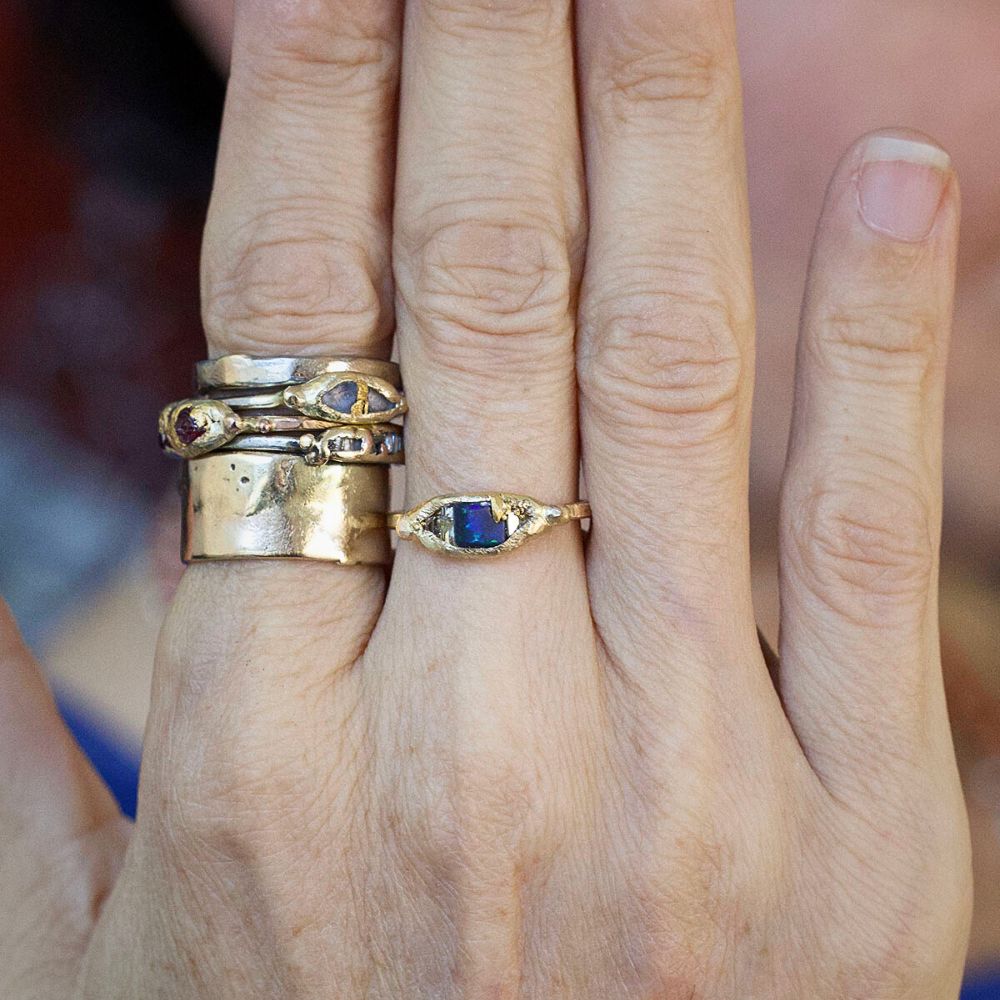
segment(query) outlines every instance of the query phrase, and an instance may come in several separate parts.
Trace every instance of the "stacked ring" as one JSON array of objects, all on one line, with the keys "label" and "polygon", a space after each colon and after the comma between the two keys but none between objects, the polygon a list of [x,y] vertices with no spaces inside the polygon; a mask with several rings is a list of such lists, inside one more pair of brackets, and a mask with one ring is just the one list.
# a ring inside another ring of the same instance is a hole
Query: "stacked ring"
[{"label": "stacked ring", "polygon": [[404,461],[402,429],[388,422],[406,413],[406,403],[399,382],[398,366],[367,359],[323,359],[259,358],[237,355],[199,363],[197,377],[203,396],[172,403],[160,411],[159,426],[161,447],[181,457],[192,460],[221,448],[286,452],[301,455],[312,465],[325,462],[392,463]]},{"label": "stacked ring", "polygon": [[388,465],[404,461],[403,427],[390,421],[405,414],[406,405],[396,364],[361,358],[261,358],[232,355],[199,363],[195,372],[200,396],[171,403],[160,412],[159,427],[161,447],[187,460],[183,483],[184,501],[183,559],[308,558],[344,563],[386,563],[392,556],[384,518],[388,503]]},{"label": "stacked ring", "polygon": [[361,358],[261,358],[232,355],[198,363],[196,373],[199,396],[170,404],[161,411],[159,425],[161,447],[185,459],[183,561],[256,558],[309,558],[348,564],[390,562],[390,528],[402,540],[413,539],[434,552],[464,560],[505,554],[552,527],[592,517],[586,501],[553,506],[519,494],[493,493],[438,496],[402,513],[388,513],[388,465],[404,462],[403,426],[390,422],[407,410],[396,364]]}]

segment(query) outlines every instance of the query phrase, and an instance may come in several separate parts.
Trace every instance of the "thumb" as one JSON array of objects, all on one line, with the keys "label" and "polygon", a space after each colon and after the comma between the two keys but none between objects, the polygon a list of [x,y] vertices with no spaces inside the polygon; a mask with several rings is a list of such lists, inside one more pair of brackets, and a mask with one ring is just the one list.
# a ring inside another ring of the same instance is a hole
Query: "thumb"
[{"label": "thumb", "polygon": [[9,608],[0,600],[0,957],[0,996],[52,997],[69,995],[76,971],[102,904],[111,889],[126,844],[128,826],[109,793],[80,750],[60,718],[53,699],[37,665],[21,639]]}]

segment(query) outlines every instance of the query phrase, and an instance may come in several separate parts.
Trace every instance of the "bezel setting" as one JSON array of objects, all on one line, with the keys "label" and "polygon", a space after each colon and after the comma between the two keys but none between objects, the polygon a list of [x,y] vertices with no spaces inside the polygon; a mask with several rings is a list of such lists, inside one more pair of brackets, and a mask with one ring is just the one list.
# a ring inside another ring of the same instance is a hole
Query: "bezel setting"
[{"label": "bezel setting", "polygon": [[[463,494],[436,497],[398,516],[395,525],[399,538],[419,541],[427,549],[458,558],[477,559],[502,555],[519,547],[530,538],[566,520],[563,508],[541,503],[527,496],[505,493]],[[506,538],[500,543],[491,542],[480,545],[460,545],[455,542],[455,509],[489,504],[495,524],[506,522]]]},{"label": "bezel setting", "polygon": [[[301,413],[343,424],[365,425],[388,422],[406,412],[407,406],[401,391],[384,379],[355,372],[346,372],[323,375],[303,383],[286,387],[282,393],[284,405]],[[354,401],[348,410],[329,401],[338,388],[350,384],[357,386]],[[372,399],[381,398],[389,404],[387,408],[372,408]]]},{"label": "bezel setting", "polygon": [[[225,403],[215,400],[202,398],[181,400],[164,408],[159,415],[158,427],[161,444],[184,458],[195,458],[206,454],[231,441],[240,433],[241,423],[237,414]],[[193,425],[198,432],[192,436],[190,430]]]},{"label": "bezel setting", "polygon": [[320,434],[304,434],[299,439],[299,447],[307,463],[315,466],[332,462],[345,464],[364,463],[378,456],[398,462],[403,462],[402,442],[404,433],[399,425],[369,425],[363,426],[343,424],[329,429]]}]

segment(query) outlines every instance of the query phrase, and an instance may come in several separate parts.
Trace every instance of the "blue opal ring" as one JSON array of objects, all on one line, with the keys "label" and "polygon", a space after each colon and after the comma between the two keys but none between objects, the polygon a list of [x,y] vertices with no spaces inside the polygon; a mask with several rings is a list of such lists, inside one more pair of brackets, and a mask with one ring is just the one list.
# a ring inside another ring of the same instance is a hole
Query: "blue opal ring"
[{"label": "blue opal ring", "polygon": [[590,505],[585,500],[560,506],[543,504],[527,496],[504,493],[468,494],[435,497],[406,512],[388,515],[388,522],[400,539],[417,541],[430,550],[456,558],[479,558],[499,555],[517,548],[530,538],[554,526],[592,517]]}]

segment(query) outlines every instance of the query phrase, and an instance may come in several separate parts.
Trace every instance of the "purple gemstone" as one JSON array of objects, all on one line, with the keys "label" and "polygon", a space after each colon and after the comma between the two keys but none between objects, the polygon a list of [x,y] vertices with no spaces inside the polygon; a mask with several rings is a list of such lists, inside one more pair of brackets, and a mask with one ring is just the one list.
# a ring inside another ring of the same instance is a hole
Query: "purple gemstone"
[{"label": "purple gemstone", "polygon": [[207,427],[202,425],[196,420],[190,407],[186,407],[177,414],[174,423],[174,430],[179,441],[186,445],[190,445],[199,438],[207,431]]},{"label": "purple gemstone", "polygon": [[[358,402],[360,393],[358,384],[352,380],[339,383],[322,395],[322,402],[329,408],[339,413],[350,415],[353,408]],[[367,394],[366,408],[364,412],[380,413],[393,410],[396,404],[374,389],[369,388]]]},{"label": "purple gemstone", "polygon": [[358,385],[353,382],[348,381],[339,383],[322,395],[322,402],[329,408],[339,413],[350,414],[352,409],[358,398]]},{"label": "purple gemstone", "polygon": [[368,407],[370,412],[385,412],[393,409],[395,405],[382,394],[371,388],[368,394]]}]

